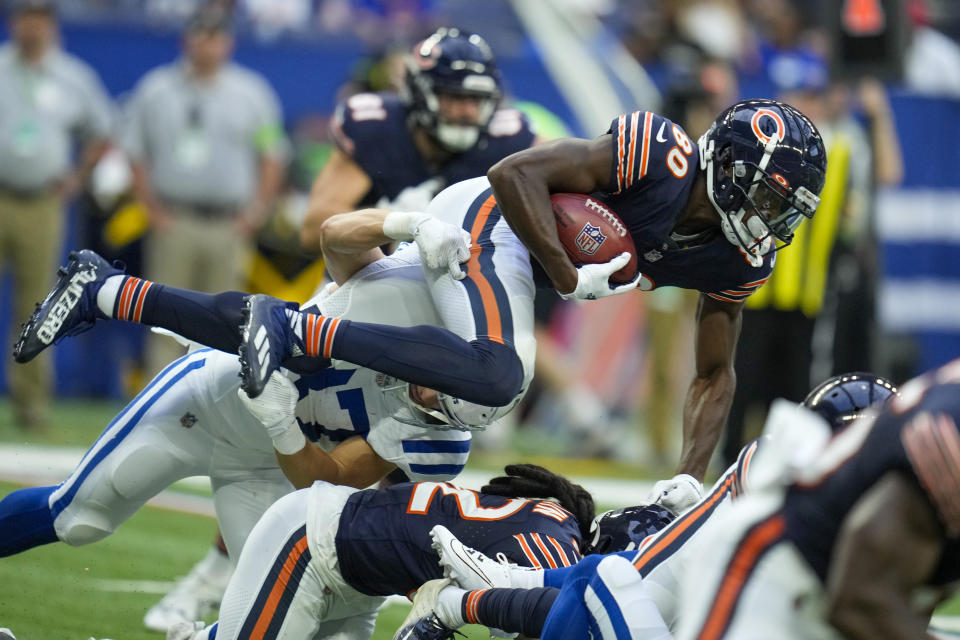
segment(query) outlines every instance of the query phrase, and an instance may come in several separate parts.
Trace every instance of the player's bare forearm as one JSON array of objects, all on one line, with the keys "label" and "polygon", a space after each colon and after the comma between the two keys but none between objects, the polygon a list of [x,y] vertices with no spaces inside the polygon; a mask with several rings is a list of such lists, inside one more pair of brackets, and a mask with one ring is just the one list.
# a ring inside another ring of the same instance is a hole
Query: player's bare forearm
[{"label": "player's bare forearm", "polygon": [[366,209],[360,211],[338,214],[328,218],[321,227],[319,236],[320,246],[325,258],[327,269],[338,284],[342,284],[361,268],[384,256],[379,246],[393,242],[383,231],[383,220],[389,212],[383,209]]},{"label": "player's bare forearm", "polygon": [[317,480],[364,489],[373,484],[395,468],[394,464],[383,459],[361,438],[357,436],[346,440],[328,453],[309,441],[305,447],[295,454],[287,455],[276,452],[276,456],[283,472],[296,488],[310,487]]},{"label": "player's bare forearm", "polygon": [[502,160],[491,168],[488,175],[500,209],[513,230],[543,267],[558,291],[564,294],[573,291],[577,284],[577,272],[567,255],[559,239],[549,198],[550,194],[560,192],[589,193],[608,186],[611,172],[612,142],[608,135],[594,140],[566,139],[551,142],[513,154]]},{"label": "player's bare forearm", "polygon": [[827,579],[827,614],[829,622],[851,640],[898,639],[930,637],[926,632],[930,614],[917,611],[913,596],[917,588],[926,583],[940,562],[943,549],[940,526],[932,507],[919,488],[899,472],[891,472],[882,478],[862,497],[843,523]]},{"label": "player's bare forearm", "polygon": [[702,480],[727,419],[736,385],[736,376],[733,365],[740,324],[741,305],[716,301],[702,294],[697,312],[697,324],[695,342],[696,374],[688,390],[684,406],[681,459],[678,468],[678,473],[687,473]]},{"label": "player's bare forearm", "polygon": [[735,373],[730,369],[715,371],[708,375],[695,377],[688,390],[684,406],[681,458],[676,473],[686,473],[702,481],[725,424],[735,389]]},{"label": "player's bare forearm", "polygon": [[300,235],[301,245],[307,250],[320,251],[320,231],[324,222],[333,215],[354,210],[358,204],[372,187],[372,181],[352,159],[339,151],[334,151],[312,185],[308,209]]}]

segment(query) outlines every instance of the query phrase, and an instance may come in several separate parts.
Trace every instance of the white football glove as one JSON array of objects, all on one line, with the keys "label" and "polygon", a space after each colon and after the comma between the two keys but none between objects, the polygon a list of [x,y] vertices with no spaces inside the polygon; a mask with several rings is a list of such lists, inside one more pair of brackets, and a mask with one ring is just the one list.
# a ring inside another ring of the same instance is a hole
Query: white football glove
[{"label": "white football glove", "polygon": [[646,502],[660,505],[675,515],[679,516],[701,500],[703,492],[703,484],[688,474],[679,474],[670,479],[659,481],[655,484]]},{"label": "white football glove", "polygon": [[583,265],[577,268],[578,280],[574,291],[564,294],[560,294],[563,299],[593,300],[613,295],[625,293],[635,289],[641,276],[640,272],[632,282],[620,285],[612,285],[608,282],[610,276],[625,266],[630,261],[630,254],[625,251],[606,263],[592,264]]},{"label": "white football glove", "polygon": [[255,398],[250,398],[241,388],[237,391],[242,403],[264,427],[272,440],[275,448],[280,454],[291,455],[300,451],[307,443],[296,419],[295,411],[299,393],[293,382],[276,370],[271,375],[261,394]]},{"label": "white football glove", "polygon": [[393,239],[403,241],[415,241],[419,248],[424,264],[431,269],[446,269],[453,278],[458,280],[463,279],[466,274],[459,264],[468,260],[470,256],[470,235],[462,228],[442,221],[425,213],[392,211],[385,217],[383,224],[384,234]]}]

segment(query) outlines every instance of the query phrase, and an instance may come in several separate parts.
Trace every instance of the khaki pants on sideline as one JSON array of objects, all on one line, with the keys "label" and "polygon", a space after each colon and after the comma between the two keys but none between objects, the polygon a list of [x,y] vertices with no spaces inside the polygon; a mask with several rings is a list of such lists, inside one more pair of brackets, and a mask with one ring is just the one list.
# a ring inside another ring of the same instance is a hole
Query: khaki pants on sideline
[{"label": "khaki pants on sideline", "polygon": [[[165,285],[211,293],[243,288],[245,271],[253,248],[252,240],[237,234],[233,217],[202,217],[184,207],[175,207],[170,210],[173,219],[171,228],[162,232],[152,231],[145,240],[145,277]],[[169,337],[152,335],[148,341],[146,363],[148,376],[153,376],[173,360],[185,354],[185,349]]]},{"label": "khaki pants on sideline", "polygon": [[[54,191],[33,197],[22,197],[0,189],[0,263],[14,270],[13,308],[14,320],[10,329],[15,334],[33,311],[35,304],[45,296],[53,282],[61,249],[64,223],[63,202]],[[48,351],[27,364],[17,364],[7,355],[8,382],[16,420],[23,427],[44,424],[48,418],[52,384],[52,353]]]}]

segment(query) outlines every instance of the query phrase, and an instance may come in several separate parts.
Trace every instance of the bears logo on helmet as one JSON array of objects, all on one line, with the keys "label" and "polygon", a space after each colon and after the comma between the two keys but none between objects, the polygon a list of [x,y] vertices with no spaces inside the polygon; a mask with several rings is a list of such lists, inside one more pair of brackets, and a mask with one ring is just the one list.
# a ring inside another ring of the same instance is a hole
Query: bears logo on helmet
[{"label": "bears logo on helmet", "polygon": [[721,218],[721,227],[727,240],[741,249],[751,264],[758,267],[765,254],[790,243],[796,229],[803,219],[812,217],[819,204],[819,194],[823,187],[827,158],[822,138],[813,123],[795,108],[773,100],[748,100],[733,105],[721,114],[699,141],[701,164],[706,172],[708,197]]}]

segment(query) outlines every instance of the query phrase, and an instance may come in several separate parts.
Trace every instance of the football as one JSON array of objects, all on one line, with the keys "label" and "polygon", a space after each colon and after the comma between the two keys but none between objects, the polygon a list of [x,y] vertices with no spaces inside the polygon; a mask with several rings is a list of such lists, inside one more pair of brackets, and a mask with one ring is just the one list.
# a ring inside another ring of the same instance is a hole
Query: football
[{"label": "football", "polygon": [[560,193],[551,195],[552,208],[557,224],[559,238],[572,262],[576,265],[607,262],[624,252],[631,253],[631,258],[627,265],[612,275],[610,281],[616,284],[629,283],[637,276],[638,264],[635,245],[625,225],[611,209],[596,199],[584,194]]}]

